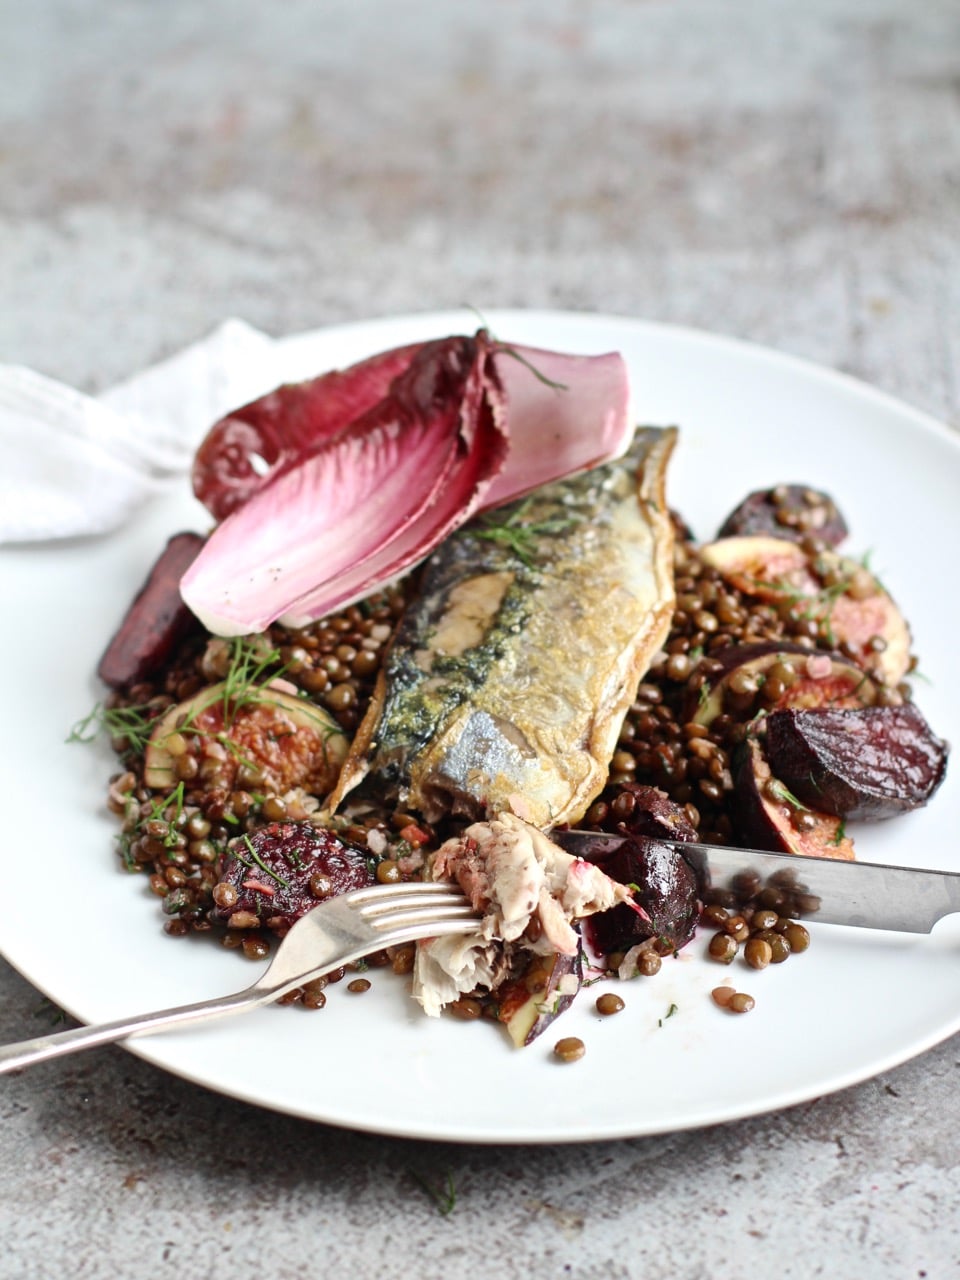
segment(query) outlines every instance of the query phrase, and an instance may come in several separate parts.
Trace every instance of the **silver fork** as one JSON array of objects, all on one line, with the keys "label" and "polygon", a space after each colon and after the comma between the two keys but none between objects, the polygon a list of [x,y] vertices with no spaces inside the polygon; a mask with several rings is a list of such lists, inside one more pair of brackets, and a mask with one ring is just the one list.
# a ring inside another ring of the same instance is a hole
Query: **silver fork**
[{"label": "silver fork", "polygon": [[273,1002],[294,988],[375,951],[427,937],[470,933],[478,928],[479,916],[456,886],[442,882],[408,883],[357,889],[321,903],[296,922],[283,941],[268,968],[254,984],[238,993],[97,1025],[81,1027],[0,1047],[0,1074],[58,1056],[124,1039],[245,1011]]}]

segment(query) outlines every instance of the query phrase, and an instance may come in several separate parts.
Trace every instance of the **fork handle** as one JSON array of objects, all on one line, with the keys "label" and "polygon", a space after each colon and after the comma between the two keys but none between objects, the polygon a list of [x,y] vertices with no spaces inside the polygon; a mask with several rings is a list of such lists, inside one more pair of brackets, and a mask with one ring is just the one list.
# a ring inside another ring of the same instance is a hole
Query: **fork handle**
[{"label": "fork handle", "polygon": [[11,1044],[0,1048],[0,1075],[45,1060],[120,1040],[132,1035],[145,1035],[177,1025],[184,1025],[246,1011],[276,998],[277,990],[254,986],[238,993],[101,1024],[80,1027]]}]

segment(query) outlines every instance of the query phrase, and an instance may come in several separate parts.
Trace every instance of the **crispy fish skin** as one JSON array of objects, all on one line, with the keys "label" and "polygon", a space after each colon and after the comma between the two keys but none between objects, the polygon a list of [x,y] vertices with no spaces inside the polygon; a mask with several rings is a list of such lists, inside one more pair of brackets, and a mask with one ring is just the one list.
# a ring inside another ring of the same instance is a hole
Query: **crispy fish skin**
[{"label": "crispy fish skin", "polygon": [[508,810],[541,829],[580,818],[604,785],[624,714],[652,658],[666,638],[673,610],[673,530],[664,495],[666,467],[676,440],[676,429],[640,428],[624,457],[537,491],[470,524],[446,540],[426,564],[420,594],[402,619],[371,703],[329,803],[331,811],[360,783],[358,796],[415,808],[431,823],[451,814],[476,819]]}]

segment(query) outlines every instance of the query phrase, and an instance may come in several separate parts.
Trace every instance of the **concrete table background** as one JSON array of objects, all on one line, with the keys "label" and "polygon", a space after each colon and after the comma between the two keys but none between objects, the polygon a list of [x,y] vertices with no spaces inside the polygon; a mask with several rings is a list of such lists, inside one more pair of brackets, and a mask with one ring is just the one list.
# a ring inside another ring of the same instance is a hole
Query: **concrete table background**
[{"label": "concrete table background", "polygon": [[[960,427],[957,318],[960,299],[960,12],[954,0],[809,0],[805,5],[744,0],[490,0],[485,5],[357,0],[240,0],[13,4],[0,7],[0,359],[23,362],[89,389],[103,387],[237,314],[275,334],[391,312],[458,305],[556,307],[625,313],[743,336],[847,370]],[[99,1276],[671,1276],[678,1280],[769,1272],[784,1276],[949,1277],[960,1273],[960,1177],[956,1165],[960,1042],[954,1040],[885,1076],[787,1112],[706,1131],[574,1148],[490,1149],[379,1139],[274,1116],[189,1086],[116,1049],[48,1065],[7,1081],[0,1092],[0,1277]],[[0,1038],[12,1041],[43,1029],[41,997],[0,961]],[[439,1184],[452,1177],[455,1212],[442,1216],[418,1180]],[[633,1064],[621,1087],[643,1088],[642,1064]]]}]

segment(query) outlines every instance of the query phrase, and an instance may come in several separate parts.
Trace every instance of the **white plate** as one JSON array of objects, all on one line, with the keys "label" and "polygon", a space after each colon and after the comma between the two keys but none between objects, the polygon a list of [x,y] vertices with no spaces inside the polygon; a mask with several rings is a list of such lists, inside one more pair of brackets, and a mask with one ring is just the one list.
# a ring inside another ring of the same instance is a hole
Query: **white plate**
[{"label": "white plate", "polygon": [[[333,987],[323,1013],[271,1008],[221,1025],[139,1041],[133,1050],[165,1069],[230,1095],[300,1116],[382,1133],[479,1142],[558,1142],[639,1135],[719,1122],[793,1104],[862,1080],[930,1047],[960,1027],[960,921],[953,918],[927,938],[814,926],[811,951],[762,973],[707,964],[700,940],[653,978],[622,987],[626,1011],[604,1021],[595,1014],[593,989],[530,1049],[514,1052],[496,1026],[424,1018],[392,975],[380,974],[362,998]],[[93,673],[99,654],[166,535],[184,527],[205,528],[204,512],[185,493],[150,509],[120,537],[7,551],[2,556],[4,724],[3,954],[34,984],[80,1019],[93,1021],[233,991],[253,978],[251,965],[205,940],[170,941],[144,879],[125,876],[111,850],[115,826],[103,808],[104,783],[113,763],[107,747],[63,744],[69,727],[100,696]],[[848,515],[852,551],[874,550],[874,565],[911,620],[927,683],[917,684],[917,699],[940,736],[960,742],[960,689],[955,660],[960,621],[954,558],[960,545],[960,438],[928,418],[850,379],[771,352],[714,336],[622,319],[557,313],[491,313],[489,323],[502,339],[582,352],[620,349],[630,364],[638,419],[682,426],[668,494],[702,538],[749,489],[795,479],[831,490]],[[380,320],[286,339],[289,378],[307,375],[410,340],[474,328],[469,312]],[[856,832],[860,858],[957,869],[960,792],[956,767],[926,811]],[[758,1001],[749,1017],[727,1016],[712,1006],[707,993],[719,978],[732,977]],[[559,1065],[550,1052],[560,1033],[584,1038],[588,1054],[576,1065]]]}]

